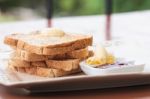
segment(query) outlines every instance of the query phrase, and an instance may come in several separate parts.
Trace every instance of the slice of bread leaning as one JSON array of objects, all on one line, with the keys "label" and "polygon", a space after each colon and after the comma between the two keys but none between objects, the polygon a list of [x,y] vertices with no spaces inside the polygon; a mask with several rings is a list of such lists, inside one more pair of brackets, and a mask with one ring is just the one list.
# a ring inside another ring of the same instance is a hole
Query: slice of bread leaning
[{"label": "slice of bread leaning", "polygon": [[8,69],[12,69],[11,70],[20,72],[27,73],[33,75],[45,77],[59,77],[68,75],[80,72],[81,71],[80,68],[74,69],[76,70],[69,71],[65,71],[57,69],[48,68],[44,67],[37,67],[33,66],[29,67],[16,67],[12,65],[10,65],[9,64]]},{"label": "slice of bread leaning", "polygon": [[77,49],[81,49],[86,47],[92,45],[92,37],[91,35],[73,34],[65,34],[62,36],[53,36],[45,35],[39,32],[33,32],[35,33],[25,34],[12,34],[5,37],[4,42],[4,43],[17,48],[18,49],[24,50],[29,52],[41,55],[54,55],[66,53],[70,51],[76,50]]},{"label": "slice of bread leaning", "polygon": [[58,59],[81,59],[82,60],[88,57],[89,55],[89,53],[88,48],[82,48],[84,49],[75,50],[67,53],[55,55],[40,55],[33,53],[28,52],[24,50],[17,49],[12,55],[12,57],[18,56],[16,57],[18,57],[22,60],[28,61],[31,62],[40,61],[44,61],[50,59],[55,59],[53,60]]}]

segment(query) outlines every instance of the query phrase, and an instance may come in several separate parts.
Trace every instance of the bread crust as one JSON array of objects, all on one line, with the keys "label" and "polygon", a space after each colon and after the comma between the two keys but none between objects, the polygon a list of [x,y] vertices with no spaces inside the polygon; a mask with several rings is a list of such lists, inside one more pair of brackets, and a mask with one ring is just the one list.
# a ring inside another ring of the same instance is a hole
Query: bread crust
[{"label": "bread crust", "polygon": [[4,40],[4,43],[8,45],[15,46],[17,45],[18,41],[18,40],[13,38],[10,36],[6,36]]},{"label": "bread crust", "polygon": [[22,60],[29,61],[29,62],[44,61],[50,59],[55,59],[53,60],[58,59],[81,59],[82,60],[88,57],[89,55],[89,53],[88,48],[82,48],[84,49],[75,50],[64,54],[52,55],[40,55],[33,53],[32,53],[22,50],[17,49],[14,53],[12,57],[17,56]]},{"label": "bread crust", "polygon": [[68,75],[81,72],[82,71],[78,68],[74,70],[70,71],[65,71],[57,69],[48,68],[42,67],[33,67],[35,66],[27,67],[16,67],[12,65],[9,65],[8,69],[19,72],[27,73],[27,74],[39,76],[44,77],[50,77],[51,78],[55,77],[59,77]]},{"label": "bread crust", "polygon": [[36,67],[45,67],[49,68],[58,69],[65,71],[71,71],[77,68],[79,68],[79,64],[80,60],[78,59],[74,59],[60,60],[50,60],[35,62],[29,62],[22,60],[15,58],[17,59],[13,59],[9,60],[9,64],[13,65],[15,67],[29,67],[29,68],[33,66]]},{"label": "bread crust", "polygon": [[48,60],[46,61],[47,67],[51,68],[58,69],[66,71],[70,71],[75,69],[79,67],[79,59],[70,59],[68,60]]},{"label": "bread crust", "polygon": [[[86,47],[92,45],[93,37],[88,35],[80,35],[74,36],[76,35],[71,35],[71,37],[75,37],[76,39],[72,41],[70,41],[66,43],[61,43],[53,45],[54,44],[45,45],[41,46],[33,45],[29,43],[26,42],[28,41],[21,40],[21,37],[19,38],[16,37],[15,39],[15,35],[8,35],[10,36],[6,36],[4,40],[4,43],[11,46],[16,46],[17,49],[20,49],[25,50],[29,52],[34,53],[41,55],[52,55],[61,54],[71,51],[78,49],[81,49]],[[23,35],[25,36],[24,33]],[[19,35],[21,35],[20,33]],[[29,36],[28,34],[27,36]],[[17,34],[16,35],[17,37]]]}]

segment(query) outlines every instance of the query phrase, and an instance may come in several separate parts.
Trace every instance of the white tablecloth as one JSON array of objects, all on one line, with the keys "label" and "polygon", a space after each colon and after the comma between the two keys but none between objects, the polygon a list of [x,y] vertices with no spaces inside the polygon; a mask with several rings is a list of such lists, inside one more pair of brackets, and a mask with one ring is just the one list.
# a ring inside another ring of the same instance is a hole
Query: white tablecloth
[{"label": "white tablecloth", "polygon": [[[134,43],[139,45],[139,48],[134,49],[134,46],[132,50],[138,52],[138,49],[143,49],[143,52],[145,52],[150,55],[150,45],[149,47],[150,41],[150,11],[142,11],[140,12],[134,12],[126,13],[114,14],[112,17],[112,36],[113,40],[122,40]],[[104,41],[105,25],[105,16],[103,15],[95,15],[91,16],[86,16],[70,17],[54,18],[53,21],[53,26],[56,27],[61,28],[67,32],[80,33],[88,33],[93,35],[94,37],[94,43],[99,43],[103,41]],[[8,34],[16,32],[26,32],[37,29],[41,29],[45,27],[46,27],[46,20],[44,19],[40,20],[24,21],[17,22],[1,23],[0,26],[0,34],[1,32],[0,41],[0,49],[5,49],[5,51],[8,47],[3,45],[3,37]]]}]

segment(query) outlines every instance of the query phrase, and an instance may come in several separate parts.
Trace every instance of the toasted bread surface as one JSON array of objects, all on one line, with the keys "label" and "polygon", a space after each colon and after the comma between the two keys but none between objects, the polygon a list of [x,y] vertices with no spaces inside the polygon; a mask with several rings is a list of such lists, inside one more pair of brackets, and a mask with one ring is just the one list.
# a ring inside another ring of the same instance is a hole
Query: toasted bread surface
[{"label": "toasted bread surface", "polygon": [[21,72],[33,75],[44,77],[48,77],[52,78],[55,77],[59,77],[68,75],[81,72],[82,71],[78,68],[74,70],[70,71],[65,71],[57,69],[48,68],[44,67],[33,67],[35,66],[27,67],[16,67],[12,65],[9,65],[8,69],[10,69],[14,71]]},{"label": "toasted bread surface", "polygon": [[78,49],[84,48],[90,45],[92,45],[92,36],[88,35],[74,34],[66,34],[62,37],[54,37],[42,35],[39,33],[35,33],[31,34],[13,34],[5,37],[4,42],[6,44],[11,45],[9,46],[14,46],[18,49],[21,49],[29,52],[38,54],[43,55],[53,55],[65,53],[71,51]]},{"label": "toasted bread surface", "polygon": [[34,62],[30,62],[22,60],[21,60],[18,58],[13,58],[9,60],[9,64],[10,64],[16,67],[33,67],[31,66],[38,67],[46,67],[50,68],[63,70],[66,71],[70,71],[75,69],[79,67],[79,64],[80,60],[78,59],[72,59],[58,60],[50,60],[42,61]]},{"label": "toasted bread surface", "polygon": [[55,59],[53,60],[58,59],[82,59],[80,60],[87,58],[89,56],[89,52],[87,48],[82,48],[84,49],[75,50],[67,53],[55,55],[40,55],[33,53],[28,52],[23,50],[17,49],[12,56],[12,57],[17,56],[22,60],[29,61],[30,62],[43,61],[51,59]]}]

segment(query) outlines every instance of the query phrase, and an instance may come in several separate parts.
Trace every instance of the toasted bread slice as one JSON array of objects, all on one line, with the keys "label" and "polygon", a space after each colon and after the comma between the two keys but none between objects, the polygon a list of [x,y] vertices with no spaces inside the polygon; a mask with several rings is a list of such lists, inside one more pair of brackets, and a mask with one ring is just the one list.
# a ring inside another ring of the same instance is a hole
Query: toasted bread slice
[{"label": "toasted bread slice", "polygon": [[75,69],[79,67],[79,59],[68,59],[66,60],[48,60],[46,61],[47,67],[58,69],[60,69],[66,71],[70,71]]},{"label": "toasted bread slice", "polygon": [[70,51],[76,50],[77,49],[81,49],[86,47],[90,45],[92,45],[92,36],[88,35],[74,34],[64,34],[66,35],[59,37],[61,36],[56,37],[44,35],[42,33],[36,32],[38,33],[22,34],[12,34],[8,36],[5,37],[4,42],[4,43],[9,45],[12,46],[16,47],[17,49],[21,49],[27,51],[31,53],[34,53],[42,55],[54,55],[66,53]]},{"label": "toasted bread slice", "polygon": [[8,62],[8,64],[10,64],[14,66],[23,67],[30,67],[31,66],[31,62],[24,61],[24,60],[17,59],[13,58],[15,59],[10,59]]},{"label": "toasted bread slice", "polygon": [[89,52],[87,48],[82,48],[84,49],[75,50],[64,54],[54,55],[40,55],[33,53],[32,53],[22,50],[17,49],[13,55],[12,56],[12,57],[16,56],[20,58],[22,60],[28,61],[31,62],[39,61],[43,61],[51,59],[55,59],[53,60],[58,59],[82,59],[80,60],[87,58],[89,54]]},{"label": "toasted bread slice", "polygon": [[74,70],[70,71],[65,71],[57,69],[48,68],[42,67],[33,67],[35,66],[27,67],[16,67],[12,65],[9,65],[8,69],[12,69],[11,70],[20,72],[27,73],[33,75],[45,77],[59,77],[71,74],[80,72],[82,71],[78,68]]},{"label": "toasted bread slice", "polygon": [[15,57],[9,60],[9,64],[10,64],[16,67],[32,67],[30,66],[39,67],[47,67],[51,68],[58,69],[66,71],[69,71],[74,70],[79,67],[79,61],[81,60],[77,59],[69,59],[65,60],[67,59],[63,60],[50,60],[35,62],[30,62],[22,60],[18,59],[20,58]]}]

